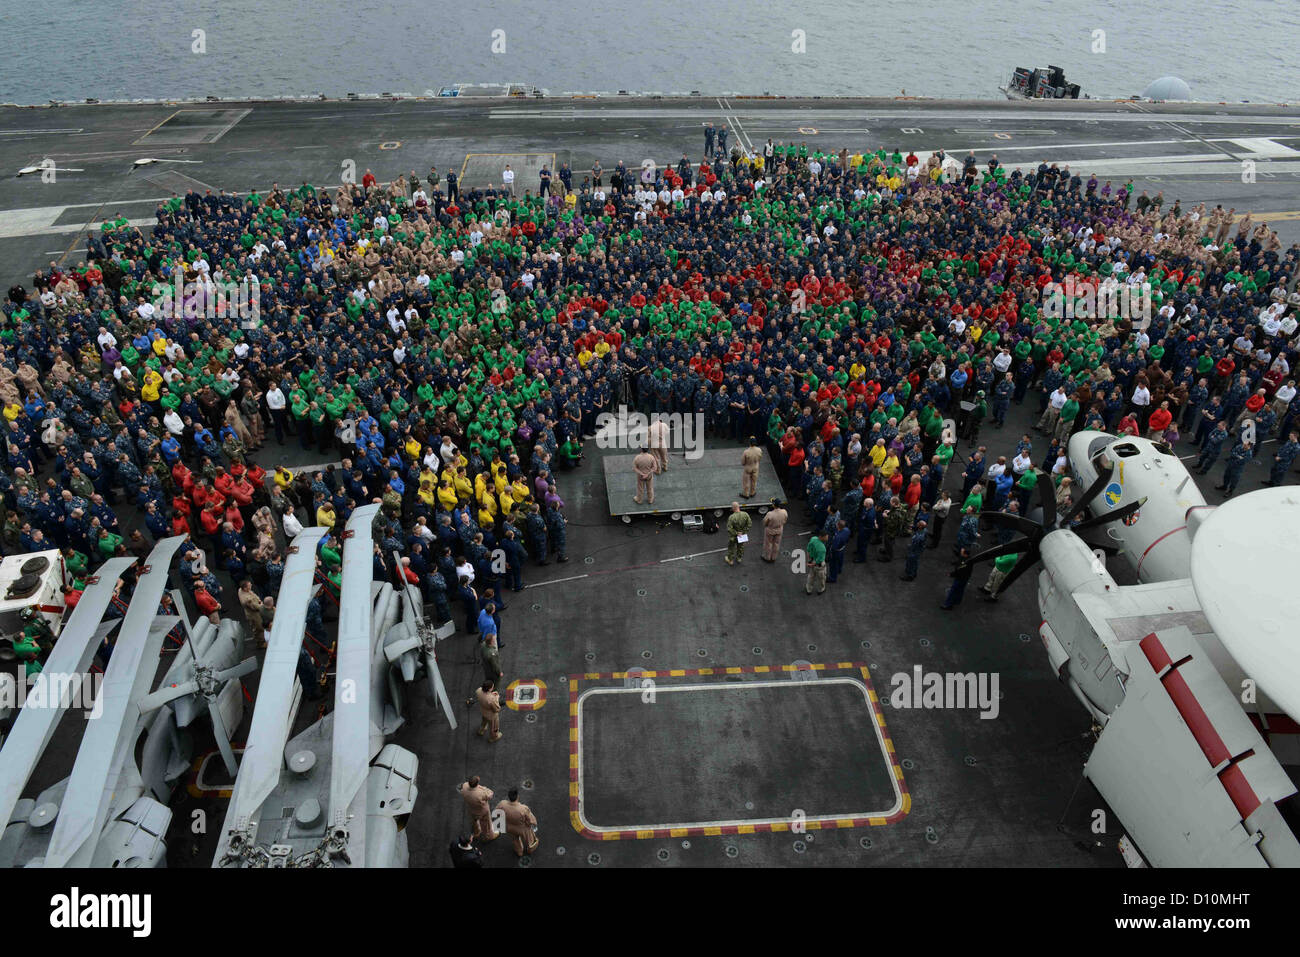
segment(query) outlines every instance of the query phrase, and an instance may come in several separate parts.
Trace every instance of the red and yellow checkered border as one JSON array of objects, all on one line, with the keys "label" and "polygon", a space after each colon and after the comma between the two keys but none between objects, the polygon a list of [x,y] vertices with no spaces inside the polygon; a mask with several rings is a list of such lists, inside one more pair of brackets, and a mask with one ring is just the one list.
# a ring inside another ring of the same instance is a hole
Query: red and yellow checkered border
[{"label": "red and yellow checkered border", "polygon": [[901,798],[900,810],[890,815],[803,821],[799,826],[806,831],[843,829],[892,824],[904,818],[911,810],[911,799],[895,747],[889,734],[880,700],[873,686],[867,666],[859,662],[841,662],[834,664],[823,663],[657,670],[642,669],[605,673],[578,673],[569,675],[569,765],[570,775],[569,798],[571,825],[580,835],[588,839],[602,841],[727,836],[791,831],[796,825],[791,821],[693,827],[593,830],[585,825],[579,812],[578,700],[580,682],[623,680],[633,673],[637,677],[700,677],[745,674],[778,674],[804,670],[823,671],[858,671],[867,687],[869,703],[880,731]]},{"label": "red and yellow checkered border", "polygon": [[[530,679],[516,679],[507,686],[505,698],[507,707],[515,711],[525,712],[540,710],[545,704],[547,700],[547,684],[539,678]],[[520,703],[515,700],[515,688],[521,684],[534,685],[538,687],[538,697],[535,702],[527,703]]]}]

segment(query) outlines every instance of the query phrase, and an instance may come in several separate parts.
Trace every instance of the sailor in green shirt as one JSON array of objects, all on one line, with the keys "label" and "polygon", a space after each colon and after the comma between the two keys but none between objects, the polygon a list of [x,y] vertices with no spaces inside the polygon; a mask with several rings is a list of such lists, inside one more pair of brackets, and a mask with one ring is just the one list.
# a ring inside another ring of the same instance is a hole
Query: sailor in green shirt
[{"label": "sailor in green shirt", "polygon": [[806,550],[807,574],[805,585],[805,592],[810,595],[814,593],[814,587],[818,595],[824,593],[826,587],[827,569],[826,563],[827,547],[827,535],[824,531],[811,537]]}]

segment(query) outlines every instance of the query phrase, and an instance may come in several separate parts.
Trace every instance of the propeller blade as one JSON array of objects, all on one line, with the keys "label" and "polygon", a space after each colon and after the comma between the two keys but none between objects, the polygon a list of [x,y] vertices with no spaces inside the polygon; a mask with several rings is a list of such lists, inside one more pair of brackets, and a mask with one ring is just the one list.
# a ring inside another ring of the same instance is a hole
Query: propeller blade
[{"label": "propeller blade", "polygon": [[237,775],[237,767],[234,753],[230,741],[228,732],[221,714],[219,696],[214,696],[208,700],[208,710],[213,727],[214,735],[227,770],[233,780]]},{"label": "propeller blade", "polygon": [[355,510],[347,521],[342,570],[332,737],[333,754],[330,773],[329,823],[333,827],[345,827],[350,817],[361,822],[349,836],[349,856],[354,860],[364,862],[364,813],[353,806],[363,792],[369,769],[371,714],[372,624],[373,606],[368,585],[372,578],[373,535],[372,524],[380,506],[372,504]]},{"label": "propeller blade", "polygon": [[[98,580],[85,590],[63,629],[37,681],[50,683],[85,674],[99,644],[101,620],[111,601],[118,579],[136,561],[131,558],[114,558],[103,564],[97,571]],[[0,827],[7,825],[30,776],[65,712],[63,707],[24,708],[19,711],[0,753]]]},{"label": "propeller blade", "polygon": [[1060,527],[1067,527],[1105,488],[1113,473],[1113,466],[1108,457],[1104,457],[1100,460],[1098,476],[1060,520]]},{"label": "propeller blade", "polygon": [[1003,592],[1026,571],[1036,564],[1039,558],[1039,554],[1036,549],[1031,553],[1024,555],[1007,575],[998,588],[998,595]]},{"label": "propeller blade", "polygon": [[1028,539],[1017,539],[1006,544],[992,547],[972,556],[963,564],[968,566],[1019,552],[1025,552],[1035,547],[1035,543]]},{"label": "propeller blade", "polygon": [[88,866],[103,827],[109,803],[116,789],[115,766],[121,767],[123,753],[132,745],[138,731],[139,705],[153,682],[165,632],[151,628],[168,579],[171,562],[186,536],[175,536],[159,541],[149,554],[124,618],[113,653],[106,668],[98,707],[102,708],[98,719],[89,723],[72,770],[44,862],[44,867]]},{"label": "propeller blade", "polygon": [[1000,526],[1018,531],[1030,538],[1037,536],[1042,530],[1040,524],[1022,515],[1006,512],[990,511],[981,513],[980,518],[992,525]]},{"label": "propeller blade", "polygon": [[161,688],[142,698],[139,706],[142,714],[149,714],[173,700],[199,691],[199,685],[195,679],[190,680]]},{"label": "propeller blade", "polygon": [[1041,519],[1041,525],[1044,530],[1056,528],[1057,514],[1055,487],[1051,474],[1035,468],[1037,475],[1037,482],[1036,487],[1042,512]]},{"label": "propeller blade", "polygon": [[255,671],[257,667],[257,662],[255,658],[250,657],[227,669],[214,675],[215,680],[220,684],[225,684],[227,681],[240,678]]},{"label": "propeller blade", "polygon": [[264,660],[250,732],[214,862],[218,866],[225,855],[231,831],[245,831],[266,798],[276,788],[284,762],[283,751],[289,730],[289,716],[294,697],[293,688],[304,634],[307,605],[312,595],[317,545],[327,532],[326,528],[316,526],[302,530],[293,540],[282,578],[272,630]]},{"label": "propeller blade", "polygon": [[436,654],[430,652],[423,657],[427,673],[435,700],[440,702],[452,729],[456,729],[458,725],[454,710],[447,692],[436,661]]},{"label": "propeller blade", "polygon": [[1073,531],[1077,534],[1089,529],[1105,525],[1126,518],[1139,510],[1146,502],[1148,498],[1144,497],[1139,500],[1128,504],[1112,511],[1085,519],[1073,527]]}]

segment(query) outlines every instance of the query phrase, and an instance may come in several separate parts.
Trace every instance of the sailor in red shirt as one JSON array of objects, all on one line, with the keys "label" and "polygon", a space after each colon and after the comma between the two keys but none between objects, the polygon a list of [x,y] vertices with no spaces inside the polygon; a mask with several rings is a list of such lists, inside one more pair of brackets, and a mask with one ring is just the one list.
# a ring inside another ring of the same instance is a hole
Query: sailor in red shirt
[{"label": "sailor in red shirt", "polygon": [[201,613],[210,618],[214,624],[218,623],[217,616],[220,610],[220,604],[207,590],[205,585],[201,580],[196,582],[194,595],[196,603]]},{"label": "sailor in red shirt", "polygon": [[1160,439],[1171,423],[1173,417],[1168,407],[1168,401],[1163,401],[1158,409],[1152,412],[1148,420],[1148,430],[1147,437],[1151,439]]}]

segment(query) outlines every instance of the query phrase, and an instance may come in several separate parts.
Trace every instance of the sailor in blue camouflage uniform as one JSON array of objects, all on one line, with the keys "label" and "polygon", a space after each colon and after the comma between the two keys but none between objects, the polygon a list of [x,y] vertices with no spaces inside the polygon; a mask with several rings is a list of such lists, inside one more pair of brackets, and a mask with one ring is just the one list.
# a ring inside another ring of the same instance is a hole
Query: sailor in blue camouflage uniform
[{"label": "sailor in blue camouflage uniform", "polygon": [[529,550],[539,565],[548,565],[548,555],[547,526],[538,504],[534,503],[525,521],[525,527]]},{"label": "sailor in blue camouflage uniform", "polygon": [[1205,475],[1219,458],[1222,449],[1229,437],[1224,421],[1220,419],[1211,431],[1206,435],[1201,447],[1201,451],[1194,465],[1198,474]]},{"label": "sailor in blue camouflage uniform", "polygon": [[546,526],[551,544],[556,554],[558,563],[563,563],[569,560],[566,554],[567,536],[567,523],[563,511],[562,505],[556,504],[546,508]]},{"label": "sailor in blue camouflage uniform", "polygon": [[1275,486],[1283,484],[1287,475],[1300,452],[1300,434],[1293,430],[1289,435],[1287,441],[1280,445],[1271,462],[1270,478],[1261,483],[1267,486]]},{"label": "sailor in blue camouflage uniform", "polygon": [[919,568],[919,562],[926,548],[927,532],[927,522],[923,519],[918,519],[915,524],[915,529],[909,541],[905,557],[904,573],[899,580],[910,581],[916,579]]},{"label": "sailor in blue camouflage uniform", "polygon": [[1223,483],[1215,487],[1225,492],[1225,498],[1230,497],[1234,493],[1246,465],[1253,457],[1253,443],[1248,440],[1243,440],[1232,448],[1226,464]]}]

